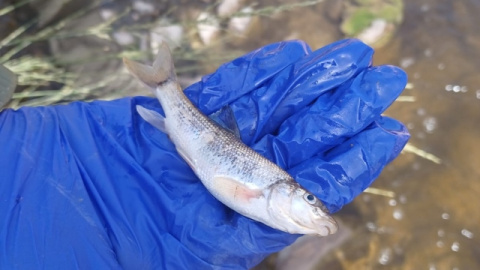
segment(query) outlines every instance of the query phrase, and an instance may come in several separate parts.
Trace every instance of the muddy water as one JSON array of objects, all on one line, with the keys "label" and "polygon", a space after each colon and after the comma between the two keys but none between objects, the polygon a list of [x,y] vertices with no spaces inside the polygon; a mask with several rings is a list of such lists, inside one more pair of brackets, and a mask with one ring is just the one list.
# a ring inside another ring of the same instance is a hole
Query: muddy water
[{"label": "muddy water", "polygon": [[412,135],[410,143],[439,157],[442,162],[437,164],[406,152],[392,163],[375,183],[375,187],[395,191],[396,197],[390,198],[366,194],[359,197],[341,215],[358,232],[341,249],[334,251],[332,257],[325,260],[320,266],[338,269],[480,269],[480,77],[478,73],[480,66],[480,1],[469,1],[407,0],[405,4],[405,20],[394,39],[388,46],[376,51],[375,64],[389,63],[400,65],[407,71],[412,88],[405,90],[404,94],[414,96],[415,102],[397,102],[385,114],[395,117],[408,125]]}]

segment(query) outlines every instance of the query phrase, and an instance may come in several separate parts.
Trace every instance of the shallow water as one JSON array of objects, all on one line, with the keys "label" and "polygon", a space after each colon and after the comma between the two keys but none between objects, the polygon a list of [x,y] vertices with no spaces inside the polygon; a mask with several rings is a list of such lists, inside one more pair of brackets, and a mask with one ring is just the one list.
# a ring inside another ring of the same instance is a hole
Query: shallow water
[{"label": "shallow water", "polygon": [[441,1],[427,0],[419,1],[407,0],[405,8],[405,19],[398,33],[389,45],[376,51],[375,64],[387,63],[400,65],[407,71],[412,88],[405,90],[404,94],[414,96],[416,102],[397,102],[385,113],[407,124],[412,135],[410,143],[440,158],[442,164],[437,164],[409,153],[403,154],[387,168],[373,186],[393,191],[397,194],[394,199],[365,194],[360,197],[341,215],[360,231],[338,251],[334,252],[336,259],[330,258],[326,264],[342,265],[342,269],[480,269],[480,211],[478,205],[480,201],[480,144],[480,79],[478,72],[480,61],[480,33],[477,28],[480,23],[480,1]]}]

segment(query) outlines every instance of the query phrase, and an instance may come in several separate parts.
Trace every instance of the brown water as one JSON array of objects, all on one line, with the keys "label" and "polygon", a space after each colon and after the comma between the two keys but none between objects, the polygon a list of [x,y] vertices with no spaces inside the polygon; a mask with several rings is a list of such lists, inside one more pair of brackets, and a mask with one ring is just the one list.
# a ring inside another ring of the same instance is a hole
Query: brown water
[{"label": "brown water", "polygon": [[439,157],[442,162],[437,164],[408,153],[402,155],[388,167],[373,186],[393,191],[397,194],[393,199],[365,194],[356,199],[353,205],[341,214],[358,232],[324,264],[337,267],[323,269],[480,269],[480,77],[478,73],[480,65],[480,1],[470,1],[406,0],[405,20],[397,34],[389,45],[377,51],[375,58],[375,64],[387,63],[403,65],[413,86],[403,94],[415,96],[416,102],[397,102],[386,113],[408,124],[412,136],[410,143]]},{"label": "brown water", "polygon": [[[341,246],[327,253],[317,265],[317,269],[480,269],[480,77],[478,73],[480,66],[480,0],[449,1],[445,0],[405,0],[404,21],[389,44],[375,52],[375,64],[392,64],[402,66],[408,73],[411,86],[404,94],[415,98],[415,102],[397,102],[385,113],[400,120],[408,125],[412,135],[411,144],[440,158],[440,165],[410,153],[405,153],[387,167],[373,187],[395,192],[394,198],[370,194],[363,194],[336,215],[349,229],[349,237]],[[326,1],[317,6],[295,10],[262,19],[261,27],[252,32],[250,37],[221,47],[233,47],[237,49],[249,50],[268,43],[289,38],[306,39],[314,49],[343,37],[338,29],[339,5],[332,1]],[[87,39],[88,48],[79,51],[102,52],[102,49],[115,50],[119,47],[98,38],[93,42]],[[107,69],[103,68],[100,77],[113,76],[120,68],[120,62],[116,60]],[[66,44],[76,45],[82,43],[82,39],[54,41],[57,50]],[[90,24],[99,18],[97,10],[85,16]],[[264,263],[260,268],[270,267],[275,264],[273,257],[268,263]],[[190,12],[173,12],[181,17]],[[188,10],[189,5],[185,4],[183,10]],[[114,1],[124,4],[129,1]],[[78,68],[79,72],[89,68]],[[68,56],[68,51],[62,51]]]},{"label": "brown water", "polygon": [[[353,232],[342,246],[333,250],[322,259],[314,269],[480,269],[480,143],[480,78],[478,74],[480,59],[480,1],[471,1],[406,0],[404,12],[404,21],[389,44],[375,52],[374,64],[392,64],[401,66],[408,72],[410,86],[403,94],[415,97],[415,102],[397,102],[385,113],[408,124],[412,135],[411,144],[441,159],[440,165],[411,153],[405,153],[387,167],[373,186],[396,193],[393,198],[364,193],[337,215]],[[284,22],[285,28],[276,30],[279,37],[286,27],[295,37],[307,40],[314,48],[322,43],[341,37],[337,31],[330,29],[325,36],[323,30],[335,26],[335,21],[325,19],[332,11],[324,8],[335,6],[330,0],[322,6],[304,11],[296,11],[273,20]],[[312,28],[298,26],[299,16],[301,22],[324,27],[317,30],[319,38],[312,38]],[[275,265],[285,270],[272,257],[257,269],[272,269]]]}]

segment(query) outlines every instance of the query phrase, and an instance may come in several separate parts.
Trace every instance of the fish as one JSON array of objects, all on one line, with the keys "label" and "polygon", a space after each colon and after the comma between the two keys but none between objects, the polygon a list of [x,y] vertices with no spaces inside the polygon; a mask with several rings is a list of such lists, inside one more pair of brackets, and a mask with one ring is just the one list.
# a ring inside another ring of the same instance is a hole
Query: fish
[{"label": "fish", "polygon": [[174,145],[178,153],[189,166],[207,189],[215,198],[228,207],[242,215],[276,229],[293,234],[310,234],[325,236],[335,233],[338,228],[336,221],[331,217],[327,209],[317,197],[299,184],[284,170],[246,145],[233,133],[221,126],[204,114],[187,98],[177,80],[175,69],[171,53],[167,45],[163,43],[152,66],[146,65],[124,58],[123,62],[129,72],[152,90],[164,111],[165,117],[159,113],[139,105],[135,106],[138,114],[147,122],[166,134]]}]

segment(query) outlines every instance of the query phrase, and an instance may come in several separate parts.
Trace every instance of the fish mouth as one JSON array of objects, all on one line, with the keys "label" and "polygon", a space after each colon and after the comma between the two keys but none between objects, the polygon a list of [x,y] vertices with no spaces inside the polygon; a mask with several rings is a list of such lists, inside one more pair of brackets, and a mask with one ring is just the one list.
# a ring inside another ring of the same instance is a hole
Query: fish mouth
[{"label": "fish mouth", "polygon": [[336,221],[331,217],[330,216],[326,222],[326,224],[322,227],[326,228],[323,231],[327,233],[321,236],[325,236],[336,233],[338,230],[338,225]]},{"label": "fish mouth", "polygon": [[338,231],[338,226],[337,222],[331,217],[329,216],[327,217],[323,217],[322,221],[315,224],[308,224],[310,225],[302,224],[297,222],[293,222],[297,225],[297,230],[300,229],[300,231],[294,231],[289,233],[294,233],[309,234],[316,235],[324,237],[335,233]]},{"label": "fish mouth", "polygon": [[328,236],[328,235],[336,233],[338,230],[338,226],[336,222],[328,225],[322,226],[322,230],[320,231],[319,231],[318,235],[323,236]]},{"label": "fish mouth", "polygon": [[327,236],[336,233],[338,230],[338,225],[336,221],[331,217],[329,216],[330,217],[325,217],[325,218],[322,222],[317,228],[316,230],[316,234],[320,236]]}]

